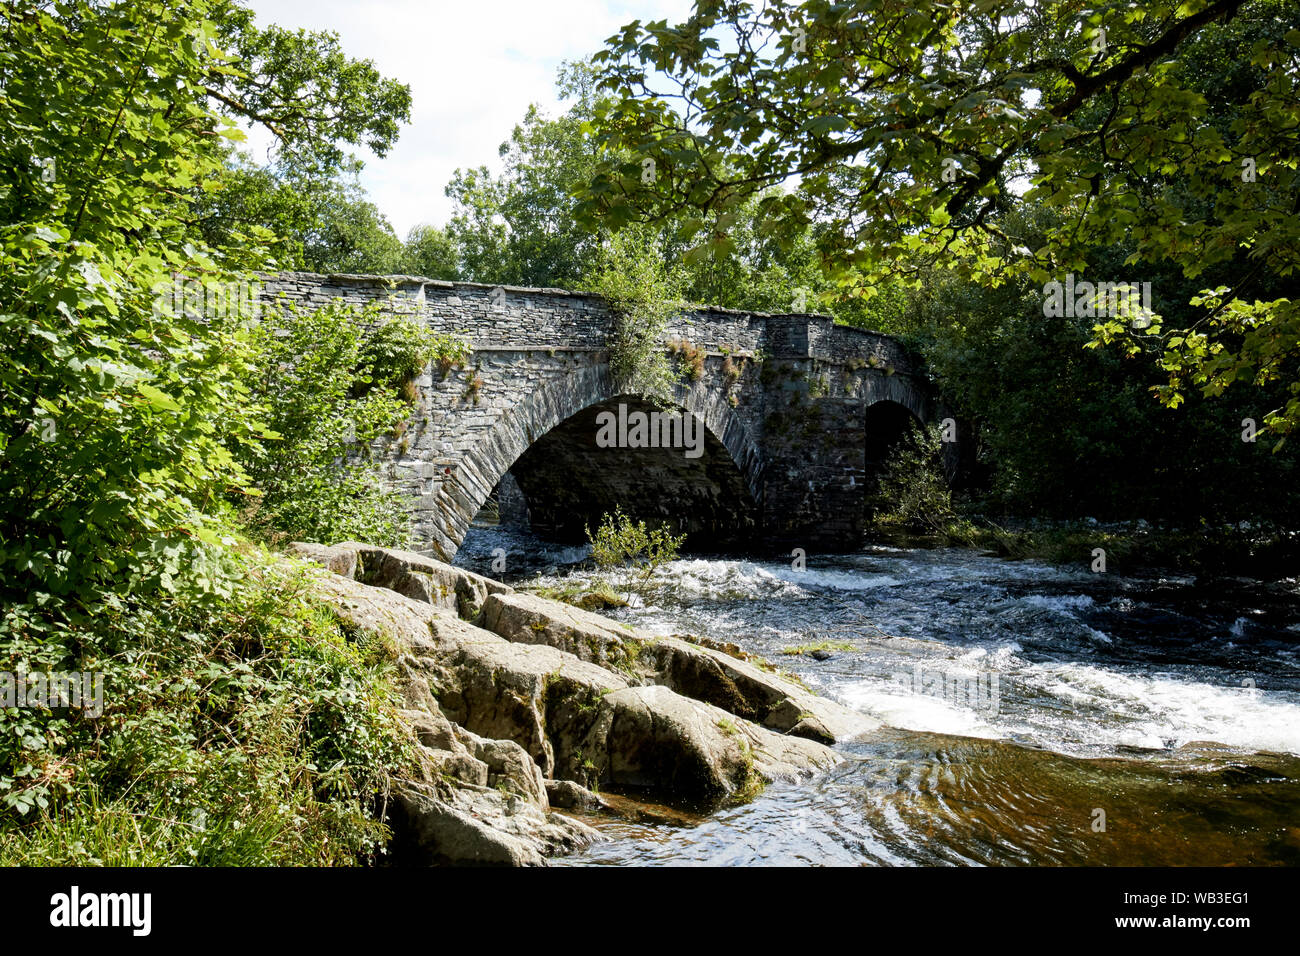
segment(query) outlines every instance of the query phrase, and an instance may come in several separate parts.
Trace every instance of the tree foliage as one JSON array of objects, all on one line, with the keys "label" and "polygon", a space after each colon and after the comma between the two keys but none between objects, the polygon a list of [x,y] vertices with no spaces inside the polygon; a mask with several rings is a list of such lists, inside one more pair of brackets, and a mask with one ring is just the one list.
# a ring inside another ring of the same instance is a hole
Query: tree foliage
[{"label": "tree foliage", "polygon": [[[276,236],[254,221],[205,237],[195,201],[227,183],[229,146],[240,138],[234,119],[273,122],[288,144],[328,165],[358,138],[382,149],[401,113],[402,90],[342,56],[329,38],[258,31],[243,8],[216,0],[106,2],[70,1],[0,5],[0,555],[0,656],[7,672],[71,671],[103,675],[108,706],[100,717],[45,706],[0,707],[0,824],[5,862],[336,863],[366,858],[384,839],[370,802],[401,758],[383,656],[359,648],[303,599],[303,581],[240,538],[228,502],[254,494],[253,476],[274,441],[253,392],[261,345],[249,294],[255,271],[274,261]],[[374,94],[381,108],[351,98],[357,92]]]},{"label": "tree foliage", "polygon": [[259,258],[257,246],[210,250],[197,243],[182,197],[219,169],[221,136],[230,134],[230,123],[207,108],[203,85],[229,66],[209,53],[216,34],[203,5],[93,5],[73,3],[42,10],[6,10],[0,17],[4,109],[0,113],[0,163],[6,171],[0,191],[0,253],[6,262],[0,280],[0,473],[0,562],[8,587],[63,593],[128,572],[150,575],[168,587],[182,563],[201,559],[203,543],[216,543],[211,513],[227,487],[247,484],[229,448],[256,437],[241,376],[247,357],[236,326],[158,311],[156,286],[180,270],[208,282],[224,281]]},{"label": "tree foliage", "polygon": [[874,519],[878,526],[919,533],[942,533],[954,515],[950,485],[944,470],[942,432],[937,426],[922,429],[914,427],[902,438],[879,476],[871,504],[875,510]]},{"label": "tree foliage", "polygon": [[[1175,405],[1190,386],[1212,395],[1237,380],[1263,385],[1281,374],[1294,387],[1286,405],[1267,416],[1270,426],[1283,433],[1300,421],[1293,280],[1300,251],[1296,198],[1300,193],[1300,13],[1282,0],[1166,0],[1140,5],[1109,3],[1087,8],[1048,0],[870,0],[750,3],[703,0],[683,24],[630,22],[595,58],[605,94],[593,124],[604,159],[588,187],[580,215],[616,228],[633,221],[675,224],[681,239],[724,253],[734,248],[733,227],[747,201],[780,183],[798,182],[795,190],[761,195],[758,228],[790,242],[813,226],[824,260],[845,286],[865,292],[894,275],[915,283],[930,268],[943,267],[961,279],[995,283],[1022,274],[1041,284],[1084,268],[1091,248],[1129,243],[1128,266],[1174,263],[1187,278],[1231,266],[1234,278],[1185,333],[1157,323],[1134,342],[1133,330],[1115,322],[1098,323],[1099,342],[1121,338],[1161,353],[1170,377],[1160,395]],[[1061,210],[1062,220],[1032,245],[1005,220],[1008,209],[1039,205]],[[1199,67],[1210,61],[1233,63],[1231,81],[1206,90]],[[645,159],[654,160],[656,176],[642,176]]]},{"label": "tree foliage", "polygon": [[562,66],[558,84],[561,94],[575,99],[574,105],[558,118],[547,117],[537,105],[532,106],[499,151],[504,167],[499,177],[484,167],[456,171],[445,192],[456,206],[446,229],[460,250],[462,273],[476,281],[570,288],[579,286],[592,267],[597,246],[593,233],[576,221],[574,190],[589,178],[595,165],[594,149],[581,130],[593,111],[588,67],[580,62]]},{"label": "tree foliage", "polygon": [[629,230],[615,236],[601,251],[598,266],[588,283],[591,290],[601,295],[615,313],[616,319],[610,342],[610,373],[619,391],[665,401],[671,398],[675,375],[662,340],[668,323],[681,307],[682,278],[680,272],[668,270],[651,238]]}]

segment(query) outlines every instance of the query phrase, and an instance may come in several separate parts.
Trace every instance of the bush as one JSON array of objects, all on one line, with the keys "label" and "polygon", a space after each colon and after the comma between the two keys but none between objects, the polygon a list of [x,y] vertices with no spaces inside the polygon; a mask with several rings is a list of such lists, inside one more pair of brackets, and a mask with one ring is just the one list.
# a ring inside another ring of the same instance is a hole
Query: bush
[{"label": "bush", "polygon": [[393,774],[410,763],[397,715],[394,650],[375,642],[350,641],[337,622],[309,601],[309,575],[321,573],[253,551],[243,558],[226,558],[229,590],[222,598],[194,593],[113,599],[77,614],[35,602],[11,606],[0,619],[0,655],[30,670],[91,670],[104,674],[104,712],[96,718],[80,710],[0,709],[0,865],[319,865],[355,863],[375,856],[387,839],[377,811]]},{"label": "bush", "polygon": [[914,427],[898,444],[879,477],[875,498],[874,521],[878,528],[927,533],[945,533],[948,524],[954,517],[951,493],[944,469],[942,433],[940,428],[933,426],[923,430]]},{"label": "bush", "polygon": [[404,496],[388,488],[379,465],[370,459],[371,449],[409,415],[407,386],[431,359],[462,356],[468,351],[464,342],[432,333],[402,318],[382,323],[375,308],[359,311],[337,303],[312,311],[294,311],[267,318],[254,333],[255,369],[251,382],[252,399],[265,406],[264,418],[272,433],[244,455],[243,464],[259,491],[241,516],[248,527],[272,541],[285,536],[325,542],[356,538],[391,547],[409,544],[409,516]]},{"label": "bush", "polygon": [[400,393],[406,384],[417,377],[431,360],[441,365],[462,363],[469,353],[468,343],[453,336],[428,330],[407,320],[398,318],[375,326],[364,335],[360,344],[356,373],[367,381],[361,395],[375,387]]},{"label": "bush", "polygon": [[601,571],[626,569],[623,591],[629,595],[638,587],[644,585],[659,566],[676,558],[685,535],[675,537],[665,528],[648,529],[645,520],[634,521],[617,509],[613,514],[606,514],[594,536],[588,525],[585,530],[592,549],[592,558]]}]

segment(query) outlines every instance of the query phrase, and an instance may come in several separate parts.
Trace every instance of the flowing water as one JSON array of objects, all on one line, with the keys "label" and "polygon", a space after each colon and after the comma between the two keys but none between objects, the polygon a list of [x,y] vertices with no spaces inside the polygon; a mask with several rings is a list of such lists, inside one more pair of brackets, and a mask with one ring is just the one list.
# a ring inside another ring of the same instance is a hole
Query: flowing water
[{"label": "flowing water", "polygon": [[[1178,577],[1121,577],[982,556],[970,551],[869,547],[856,554],[808,558],[804,571],[783,563],[708,557],[684,558],[663,567],[637,606],[606,613],[655,634],[687,633],[728,641],[777,663],[820,693],[879,719],[885,727],[871,738],[841,746],[847,762],[809,783],[773,785],[751,803],[702,818],[642,823],[606,819],[597,823],[609,840],[562,862],[577,864],[689,863],[1214,865],[1300,864],[1300,581],[1201,584]],[[474,529],[457,562],[490,575],[493,549],[505,549],[508,573],[493,576],[554,587],[597,578],[582,562],[586,549],[558,547],[504,530]]]}]

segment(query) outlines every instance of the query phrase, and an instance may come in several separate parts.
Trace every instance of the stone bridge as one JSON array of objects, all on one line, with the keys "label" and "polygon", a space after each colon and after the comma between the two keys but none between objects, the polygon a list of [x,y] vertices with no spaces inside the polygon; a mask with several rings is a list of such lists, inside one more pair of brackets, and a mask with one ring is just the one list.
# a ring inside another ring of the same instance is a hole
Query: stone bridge
[{"label": "stone bridge", "polygon": [[[389,313],[407,316],[468,341],[472,350],[465,364],[445,370],[430,366],[416,382],[415,410],[403,430],[383,448],[389,479],[411,499],[417,547],[450,562],[484,503],[523,498],[533,530],[552,539],[583,541],[585,528],[613,509],[688,533],[688,546],[701,551],[760,546],[820,550],[851,550],[863,539],[867,487],[890,447],[913,421],[928,423],[947,416],[896,339],[835,325],[829,317],[801,314],[761,314],[695,307],[670,324],[665,340],[681,373],[670,413],[691,415],[672,424],[703,425],[696,447],[628,447],[649,444],[632,427],[614,448],[601,430],[622,415],[631,424],[657,409],[636,396],[619,394],[610,374],[608,341],[615,319],[599,296],[554,289],[519,288],[396,277],[283,273],[264,280],[263,301],[310,307],[340,299],[360,305],[377,302]],[[947,453],[950,469],[957,463],[955,444]]]}]

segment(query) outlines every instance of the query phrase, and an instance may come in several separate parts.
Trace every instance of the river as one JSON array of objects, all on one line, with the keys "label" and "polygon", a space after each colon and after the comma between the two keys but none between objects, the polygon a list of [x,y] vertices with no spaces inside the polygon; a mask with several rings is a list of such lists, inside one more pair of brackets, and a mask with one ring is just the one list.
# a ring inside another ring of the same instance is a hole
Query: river
[{"label": "river", "polygon": [[[654,634],[688,633],[734,643],[796,675],[813,689],[879,719],[886,727],[868,739],[840,746],[846,763],[809,783],[772,785],[751,803],[703,817],[661,822],[598,821],[608,840],[561,862],[569,864],[1220,865],[1300,864],[1300,582],[1227,582],[1208,587],[1178,576],[1127,577],[1001,559],[966,550],[866,547],[856,554],[806,557],[806,565],[708,556],[685,557],[661,568],[636,606],[605,613]],[[554,546],[517,532],[475,528],[456,559],[463,567],[518,583],[555,587],[598,577],[582,564],[587,549]],[[506,572],[492,572],[493,553],[506,559]]]}]

